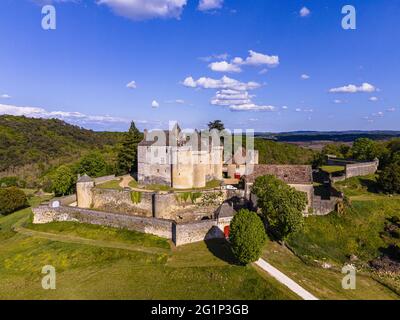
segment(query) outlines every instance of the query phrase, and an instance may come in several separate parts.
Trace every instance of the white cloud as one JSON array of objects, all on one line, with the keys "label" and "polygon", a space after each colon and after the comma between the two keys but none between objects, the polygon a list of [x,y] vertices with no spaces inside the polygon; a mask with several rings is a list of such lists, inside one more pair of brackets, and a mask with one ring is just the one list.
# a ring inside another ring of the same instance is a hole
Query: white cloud
[{"label": "white cloud", "polygon": [[181,99],[176,99],[174,100],[168,100],[164,102],[167,104],[185,104],[185,100]]},{"label": "white cloud", "polygon": [[55,118],[78,124],[93,123],[130,123],[130,119],[115,117],[107,115],[87,115],[79,112],[59,111],[48,111],[42,108],[36,107],[31,107],[27,106],[23,107],[11,105],[6,105],[0,104],[0,114],[6,114],[18,116],[24,116],[36,118]]},{"label": "white cloud", "polygon": [[306,17],[310,15],[311,13],[311,12],[307,7],[303,7],[300,11],[299,13],[301,17]]},{"label": "white cloud", "polygon": [[310,76],[306,74],[302,74],[301,77],[302,80],[306,80],[310,79]]},{"label": "white cloud", "polygon": [[102,5],[106,5],[112,9],[112,11],[118,15],[137,21],[158,18],[174,18],[179,19],[183,10],[183,9],[187,2],[187,0],[98,0],[96,4]]},{"label": "white cloud", "polygon": [[200,0],[198,7],[198,10],[203,11],[213,10],[222,8],[224,0]]},{"label": "white cloud", "polygon": [[343,101],[339,99],[335,99],[334,102],[336,104],[341,104]]},{"label": "white cloud", "polygon": [[238,105],[251,104],[251,100],[252,96],[246,91],[226,90],[221,90],[220,92],[219,90],[211,101],[212,106],[213,105],[226,106]]},{"label": "white cloud", "polygon": [[[221,72],[234,72],[238,73],[242,71],[241,66],[252,66],[259,67],[264,66],[273,67],[279,65],[279,56],[274,56],[276,55],[271,56],[266,54],[259,53],[249,49],[249,56],[245,59],[238,57],[233,58],[230,62],[225,60],[216,62],[209,64],[209,68],[214,71]],[[267,69],[263,69],[259,74],[265,74],[267,71]]]},{"label": "white cloud", "polygon": [[154,108],[157,108],[161,105],[155,100],[153,100],[151,105],[153,109]]},{"label": "white cloud", "polygon": [[395,112],[396,110],[396,108],[392,107],[390,108],[389,109],[388,107],[387,112]]},{"label": "white cloud", "polygon": [[137,85],[135,81],[133,81],[129,82],[126,86],[128,88],[132,89],[136,89],[137,87]]},{"label": "white cloud", "polygon": [[287,110],[288,108],[288,106],[282,106],[282,108],[283,110]]},{"label": "white cloud", "polygon": [[377,91],[377,89],[372,85],[368,83],[364,83],[360,86],[357,86],[352,84],[345,86],[341,87],[333,88],[328,91],[331,93],[358,93],[360,92],[369,93]]},{"label": "white cloud", "polygon": [[3,99],[9,99],[12,97],[10,95],[6,94],[2,94],[0,97]]},{"label": "white cloud", "polygon": [[267,65],[268,66],[277,66],[279,63],[279,57],[277,56],[272,56],[260,53],[258,53],[250,49],[249,54],[249,58],[248,56],[244,62],[243,59],[239,57],[234,59],[234,62],[238,64],[257,66]]},{"label": "white cloud", "polygon": [[242,71],[240,67],[238,65],[226,62],[227,61],[222,61],[220,62],[214,62],[209,65],[209,67],[212,71],[219,72],[238,73],[239,73]]},{"label": "white cloud", "polygon": [[187,87],[195,88],[212,89],[229,89],[233,90],[244,91],[256,89],[262,86],[256,82],[249,82],[245,83],[225,76],[220,79],[215,79],[206,77],[202,77],[197,80],[194,80],[193,77],[188,77],[183,81],[183,85]]},{"label": "white cloud", "polygon": [[299,108],[296,108],[295,111],[297,112],[301,112],[303,110]]},{"label": "white cloud", "polygon": [[369,101],[374,102],[375,102],[379,100],[377,97],[373,96],[374,97],[371,97],[370,96]]},{"label": "white cloud", "polygon": [[260,76],[261,75],[265,75],[264,74],[268,73],[268,69],[265,68],[259,71]]},{"label": "white cloud", "polygon": [[270,105],[259,105],[252,103],[248,104],[236,105],[233,105],[228,108],[232,111],[274,111],[275,109],[275,107]]},{"label": "white cloud", "polygon": [[211,62],[213,60],[227,60],[229,58],[229,54],[225,53],[221,53],[223,54],[217,54],[209,56],[197,58],[200,60],[207,62]]}]

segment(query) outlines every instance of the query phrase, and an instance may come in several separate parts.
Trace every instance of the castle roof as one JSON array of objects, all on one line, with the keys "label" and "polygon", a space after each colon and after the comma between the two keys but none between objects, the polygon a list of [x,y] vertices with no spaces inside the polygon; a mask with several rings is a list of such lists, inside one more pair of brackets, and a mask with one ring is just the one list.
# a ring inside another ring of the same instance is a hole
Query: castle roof
[{"label": "castle roof", "polygon": [[[176,125],[170,130],[154,130],[150,132],[146,131],[144,139],[138,145],[147,147],[155,145],[162,146],[170,146],[181,147],[185,146],[192,147],[196,150],[206,150],[207,146],[205,139],[202,138],[200,133],[196,130],[193,132],[187,133],[183,133],[181,129],[178,124],[174,124]],[[166,140],[161,143],[157,143],[159,139]]]},{"label": "castle roof", "polygon": [[94,182],[94,179],[93,179],[86,174],[83,175],[78,179],[77,183],[93,182]]},{"label": "castle roof", "polygon": [[257,178],[261,176],[268,175],[272,175],[288,184],[313,184],[312,170],[311,166],[307,165],[254,165],[254,170],[251,174],[244,177],[245,181],[248,183],[254,183]]}]

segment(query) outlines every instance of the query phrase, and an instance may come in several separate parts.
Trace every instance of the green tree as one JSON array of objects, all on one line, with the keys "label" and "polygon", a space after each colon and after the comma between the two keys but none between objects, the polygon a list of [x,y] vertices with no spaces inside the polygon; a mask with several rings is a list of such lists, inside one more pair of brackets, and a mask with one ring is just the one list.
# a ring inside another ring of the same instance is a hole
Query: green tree
[{"label": "green tree", "polygon": [[268,223],[268,227],[272,232],[276,236],[281,240],[286,240],[289,235],[300,230],[303,226],[304,220],[303,213],[307,204],[307,199],[305,193],[297,191],[282,181],[271,175],[268,175],[257,178],[252,188],[252,192],[257,196],[257,205],[261,210],[263,215]]},{"label": "green tree", "polygon": [[70,167],[63,165],[59,167],[58,167],[55,172],[51,175],[50,180],[51,178],[51,189],[55,194],[57,196],[63,196],[71,193],[74,191],[74,187],[76,182],[76,177]]},{"label": "green tree", "polygon": [[0,188],[0,214],[2,215],[6,215],[11,213],[17,210],[25,207],[28,205],[27,198],[24,192],[16,187],[12,187],[8,188]]},{"label": "green tree", "polygon": [[360,138],[355,141],[351,149],[351,153],[352,157],[356,160],[363,161],[371,161],[377,158],[382,159],[387,151],[384,145],[367,138]]},{"label": "green tree", "polygon": [[384,168],[381,172],[378,178],[377,182],[379,186],[384,192],[391,193],[400,193],[400,163],[398,162],[393,162]]},{"label": "green tree", "polygon": [[232,251],[236,258],[240,263],[245,265],[252,262],[256,261],[260,258],[266,239],[266,232],[261,218],[254,212],[242,208],[233,218],[230,227],[230,242],[232,247]]},{"label": "green tree", "polygon": [[138,145],[142,139],[142,135],[136,127],[134,122],[132,122],[129,130],[124,136],[121,147],[118,153],[117,159],[117,163],[116,174],[120,175],[133,172],[137,172],[137,149]]},{"label": "green tree", "polygon": [[82,158],[78,165],[77,172],[77,173],[82,174],[86,174],[91,177],[100,177],[106,175],[108,172],[108,166],[103,156],[103,155],[98,152],[92,152]]},{"label": "green tree", "polygon": [[217,129],[215,130],[221,131],[225,130],[225,127],[222,121],[220,120],[216,120],[208,123],[208,127],[210,131],[214,129]]}]

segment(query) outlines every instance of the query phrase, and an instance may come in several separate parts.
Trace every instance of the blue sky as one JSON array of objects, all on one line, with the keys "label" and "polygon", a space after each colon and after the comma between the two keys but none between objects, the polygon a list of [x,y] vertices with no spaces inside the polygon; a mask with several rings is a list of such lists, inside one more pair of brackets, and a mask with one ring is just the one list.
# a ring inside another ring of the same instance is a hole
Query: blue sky
[{"label": "blue sky", "polygon": [[[220,119],[231,129],[248,128],[263,131],[382,129],[398,130],[400,117],[400,43],[400,1],[396,0],[302,0],[58,0],[1,0],[0,5],[0,35],[2,42],[0,53],[0,113],[19,114],[38,117],[58,117],[72,123],[97,130],[126,130],[130,120],[135,120],[140,128],[168,127],[168,120],[177,120],[186,128],[202,128],[209,120]],[[42,30],[42,5],[51,3],[56,8],[57,30]],[[357,30],[344,30],[340,24],[344,15],[340,12],[346,3],[356,7]]]}]

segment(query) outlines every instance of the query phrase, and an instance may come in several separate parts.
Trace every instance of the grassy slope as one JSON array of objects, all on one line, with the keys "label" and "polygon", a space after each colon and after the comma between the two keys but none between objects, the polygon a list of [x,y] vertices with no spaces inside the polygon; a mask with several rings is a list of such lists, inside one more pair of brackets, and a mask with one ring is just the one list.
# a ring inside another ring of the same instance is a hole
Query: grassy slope
[{"label": "grassy slope", "polygon": [[[7,299],[296,299],[297,297],[271,278],[251,267],[235,266],[211,253],[211,251],[224,251],[220,243],[205,244],[200,243],[182,247],[166,253],[147,253],[55,241],[13,233],[11,226],[30,215],[30,210],[26,209],[0,219],[0,299]],[[77,226],[72,223],[56,223],[45,226],[34,226],[38,230],[72,236],[76,235],[103,241],[110,239],[132,245],[167,248],[168,243],[164,240],[141,234],[101,227],[83,225]],[[52,292],[41,289],[41,268],[48,264],[53,265],[57,272],[57,289]]]},{"label": "grassy slope", "polygon": [[363,300],[380,299],[385,300],[400,299],[400,296],[396,294],[367,275],[357,275],[357,281],[356,290],[344,290],[341,284],[344,274],[334,270],[323,269],[322,267],[311,264],[306,264],[285,247],[273,242],[269,242],[264,251],[263,256],[266,260],[283,272],[320,299],[339,300],[345,300],[350,299]]},{"label": "grassy slope", "polygon": [[[380,249],[388,245],[381,239],[380,233],[383,229],[385,220],[395,215],[399,215],[400,209],[400,196],[391,197],[373,192],[374,176],[354,178],[338,183],[337,187],[343,191],[350,198],[352,205],[342,217],[335,213],[322,217],[307,217],[304,230],[291,237],[289,243],[296,253],[312,263],[313,260],[326,261],[339,268],[349,260],[349,255],[356,255],[359,259],[357,266],[366,266],[371,259],[380,256]],[[399,279],[384,277],[379,277],[389,286],[400,292]]]}]

